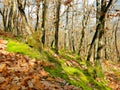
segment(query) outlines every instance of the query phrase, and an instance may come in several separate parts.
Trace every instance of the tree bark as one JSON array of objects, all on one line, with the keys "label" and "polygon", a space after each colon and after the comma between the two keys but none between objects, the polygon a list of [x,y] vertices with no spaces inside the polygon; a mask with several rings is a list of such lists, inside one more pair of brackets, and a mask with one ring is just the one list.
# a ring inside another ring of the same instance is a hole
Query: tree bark
[{"label": "tree bark", "polygon": [[69,7],[68,5],[66,12],[66,22],[65,29],[64,42],[64,49],[68,48],[67,47],[67,36],[68,24],[68,20],[69,16],[68,15],[69,11]]},{"label": "tree bark", "polygon": [[42,41],[43,47],[45,44],[45,40],[46,32],[45,28],[46,16],[47,3],[47,0],[43,0],[42,9],[42,24],[41,29],[42,27]]},{"label": "tree bark", "polygon": [[117,34],[119,23],[120,19],[119,17],[115,30],[115,46],[116,50],[117,60],[120,61],[120,55],[117,43]]},{"label": "tree bark", "polygon": [[37,10],[36,12],[37,18],[35,27],[35,31],[39,30],[38,29],[39,21],[39,15],[40,5],[40,1],[36,2],[37,4]]},{"label": "tree bark", "polygon": [[58,38],[59,30],[59,26],[60,14],[60,8],[61,4],[60,0],[57,0],[56,7],[56,15],[54,16],[56,16],[55,20],[56,18],[55,25],[55,53],[58,54],[59,54],[58,51]]}]

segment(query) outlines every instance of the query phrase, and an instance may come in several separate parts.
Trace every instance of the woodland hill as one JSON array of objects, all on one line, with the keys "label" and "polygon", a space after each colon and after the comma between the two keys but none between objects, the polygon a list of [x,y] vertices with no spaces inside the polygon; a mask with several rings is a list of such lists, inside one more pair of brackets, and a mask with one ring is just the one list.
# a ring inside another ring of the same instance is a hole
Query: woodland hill
[{"label": "woodland hill", "polygon": [[120,23],[120,0],[0,0],[0,89],[3,90],[65,90],[120,90],[120,49],[119,45],[120,41],[119,35]]},{"label": "woodland hill", "polygon": [[81,62],[79,59],[81,58],[78,55],[73,53],[69,51],[65,51],[63,50],[59,51],[59,55],[55,54],[53,49],[47,48],[44,49],[44,51],[40,52],[33,48],[29,47],[29,45],[21,42],[14,37],[7,33],[3,33],[1,34],[0,45],[0,89],[17,90],[21,89],[21,90],[25,89],[26,90],[30,89],[41,90],[91,90],[95,89],[100,90],[111,90],[111,89],[115,90],[119,90],[120,88],[120,71],[120,64],[109,61],[105,61],[101,63],[104,65],[104,72],[100,72],[100,67],[96,66],[91,66],[88,68],[86,67],[86,63],[83,58]]}]

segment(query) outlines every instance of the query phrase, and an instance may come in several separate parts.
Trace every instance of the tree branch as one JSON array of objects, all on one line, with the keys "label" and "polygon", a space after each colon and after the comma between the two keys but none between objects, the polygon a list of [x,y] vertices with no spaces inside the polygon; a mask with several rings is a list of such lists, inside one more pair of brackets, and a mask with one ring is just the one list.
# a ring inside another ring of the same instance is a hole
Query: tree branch
[{"label": "tree branch", "polygon": [[114,0],[110,0],[104,11],[104,13],[106,13],[111,5],[113,1]]}]

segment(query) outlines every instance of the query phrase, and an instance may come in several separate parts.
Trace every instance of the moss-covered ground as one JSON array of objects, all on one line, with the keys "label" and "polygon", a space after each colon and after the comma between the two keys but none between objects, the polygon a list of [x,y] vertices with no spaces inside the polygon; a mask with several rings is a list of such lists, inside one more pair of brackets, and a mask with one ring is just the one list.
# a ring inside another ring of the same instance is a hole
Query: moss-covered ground
[{"label": "moss-covered ground", "polygon": [[[51,76],[55,77],[59,77],[67,81],[68,84],[71,84],[76,86],[82,89],[83,90],[112,90],[107,86],[107,82],[108,81],[104,80],[104,76],[102,72],[98,71],[101,69],[98,67],[94,67],[90,66],[87,70],[86,67],[86,63],[84,59],[82,60],[79,59],[79,56],[71,52],[62,50],[60,52],[59,50],[59,55],[56,55],[53,50],[49,48],[45,48],[42,52],[40,52],[35,49],[28,46],[27,44],[19,42],[17,40],[13,40],[9,39],[8,38],[7,51],[12,52],[18,53],[20,54],[27,55],[32,58],[37,58],[35,59],[41,60],[55,64],[54,65],[53,69],[48,66],[44,66],[45,70],[49,72]],[[94,76],[96,75],[97,77]]]}]

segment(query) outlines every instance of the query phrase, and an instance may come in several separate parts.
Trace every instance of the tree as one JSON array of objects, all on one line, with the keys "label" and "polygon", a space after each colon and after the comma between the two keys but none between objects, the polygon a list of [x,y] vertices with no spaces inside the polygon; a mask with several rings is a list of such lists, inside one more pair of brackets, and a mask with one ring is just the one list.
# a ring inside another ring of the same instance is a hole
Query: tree
[{"label": "tree", "polygon": [[120,16],[118,19],[117,25],[116,23],[115,34],[114,32],[115,36],[115,46],[116,50],[117,60],[120,61],[120,54],[117,43],[117,35],[118,27],[120,20]]},{"label": "tree", "polygon": [[37,7],[36,14],[37,18],[35,27],[35,31],[39,30],[38,29],[39,21],[39,17],[40,5],[40,0],[36,0]]},{"label": "tree", "polygon": [[65,29],[64,42],[64,49],[68,48],[67,47],[67,34],[68,24],[69,14],[68,16],[69,12],[69,6],[67,6],[66,15],[66,22]]},{"label": "tree", "polygon": [[58,54],[58,39],[59,27],[60,15],[60,10],[61,2],[62,1],[58,0],[56,2],[56,8],[55,21],[55,53]]},{"label": "tree", "polygon": [[[79,45],[78,54],[78,55],[82,54],[80,53],[81,51],[81,47],[82,49],[83,42],[85,35],[85,30],[87,26],[88,21],[90,17],[89,18],[90,14],[90,11],[91,13],[92,7],[94,5],[90,5],[92,6],[88,8],[86,0],[84,0],[83,5],[83,9],[84,7],[83,12],[82,24],[82,28],[81,32]],[[86,9],[87,7],[87,11]]]},{"label": "tree", "polygon": [[95,43],[96,47],[96,59],[99,60],[102,58],[102,55],[103,41],[104,28],[105,22],[105,16],[107,12],[108,11],[110,6],[112,5],[113,1],[114,0],[109,0],[108,4],[106,6],[106,2],[108,1],[104,0],[96,0],[96,6],[97,10],[96,15],[96,23],[97,27],[96,25],[96,30],[91,43],[89,48],[87,57],[87,61],[89,61],[91,56],[93,46],[94,46]]},{"label": "tree", "polygon": [[41,29],[42,27],[42,32],[43,36],[42,34],[42,41],[44,47],[45,41],[46,32],[44,31],[46,31],[45,28],[46,16],[47,4],[48,1],[47,0],[43,0],[42,5],[42,22]]},{"label": "tree", "polygon": [[[2,19],[5,32],[6,31],[7,31],[11,28],[8,28],[12,26],[10,26],[11,22],[9,22],[12,16],[13,8],[13,4],[11,0],[10,1],[8,0],[4,1],[2,1],[3,5],[3,8],[0,8],[0,14],[2,15]],[[9,3],[10,3],[10,4],[9,5]]]},{"label": "tree", "polygon": [[23,22],[25,25],[25,29],[26,29],[23,34],[26,34],[24,36],[32,34],[33,32],[30,28],[27,18],[25,13],[26,1],[26,0],[23,1],[23,4],[21,0],[17,0],[18,8],[19,11],[21,15]]}]

